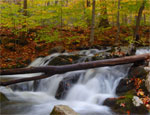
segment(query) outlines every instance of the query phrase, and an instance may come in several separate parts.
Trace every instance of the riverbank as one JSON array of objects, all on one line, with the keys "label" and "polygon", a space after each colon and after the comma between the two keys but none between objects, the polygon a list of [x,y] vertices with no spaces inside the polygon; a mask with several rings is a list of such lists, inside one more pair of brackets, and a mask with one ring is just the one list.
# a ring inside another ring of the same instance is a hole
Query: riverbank
[{"label": "riverbank", "polygon": [[[59,36],[59,40],[57,39],[56,41],[48,42],[45,40],[36,39],[39,29],[40,31],[44,28],[40,27],[37,27],[28,31],[23,39],[22,33],[18,33],[18,35],[14,35],[14,34],[11,29],[5,28],[1,28],[0,34],[1,38],[0,43],[1,41],[0,51],[1,49],[1,54],[0,59],[1,57],[1,63],[0,67],[1,69],[20,68],[25,67],[38,57],[43,57],[48,55],[54,52],[69,52],[81,50],[86,49],[95,48],[99,49],[104,48],[108,46],[110,47],[121,46],[128,46],[129,43],[132,42],[132,29],[135,27],[121,27],[120,38],[116,40],[117,32],[117,28],[115,27],[110,27],[103,30],[96,30],[94,45],[89,44],[90,28],[85,29],[79,28],[71,28],[67,29],[65,28],[61,30],[58,28],[54,28],[50,31],[52,32],[57,30],[58,32],[62,34]],[[139,46],[148,46],[149,44],[149,33],[150,27],[148,26],[142,26],[144,27],[140,27],[139,36],[140,34]]]}]

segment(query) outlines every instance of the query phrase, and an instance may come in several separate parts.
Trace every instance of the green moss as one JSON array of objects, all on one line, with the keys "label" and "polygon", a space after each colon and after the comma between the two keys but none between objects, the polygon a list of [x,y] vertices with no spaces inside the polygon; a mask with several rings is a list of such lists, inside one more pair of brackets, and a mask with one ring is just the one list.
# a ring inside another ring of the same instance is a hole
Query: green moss
[{"label": "green moss", "polygon": [[[121,99],[119,99],[117,100],[115,105],[112,107],[113,111],[117,113],[124,114],[128,111],[129,111],[134,114],[144,114],[148,113],[148,111],[144,105],[143,104],[138,107],[136,107],[133,103],[132,99],[135,93],[135,91],[133,90],[128,91],[125,95],[125,98]],[[122,104],[126,105],[124,107],[120,105]]]}]

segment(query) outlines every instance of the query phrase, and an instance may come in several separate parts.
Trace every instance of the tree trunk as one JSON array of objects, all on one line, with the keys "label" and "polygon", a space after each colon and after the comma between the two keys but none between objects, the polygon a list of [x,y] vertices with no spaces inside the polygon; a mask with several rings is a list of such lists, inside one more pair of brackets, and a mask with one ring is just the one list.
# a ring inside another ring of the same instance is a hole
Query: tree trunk
[{"label": "tree trunk", "polygon": [[23,8],[24,10],[24,16],[27,16],[27,0],[24,0]]},{"label": "tree trunk", "polygon": [[89,7],[90,7],[90,0],[86,0],[86,6]]},{"label": "tree trunk", "polygon": [[117,18],[117,41],[119,39],[120,29],[120,1],[122,0],[118,0],[118,5]]},{"label": "tree trunk", "polygon": [[91,31],[90,38],[90,42],[92,45],[94,41],[94,37],[95,23],[95,0],[93,0],[92,9],[92,18]]},{"label": "tree trunk", "polygon": [[138,34],[138,32],[139,28],[142,15],[142,13],[145,7],[146,1],[147,0],[143,0],[142,3],[142,4],[139,10],[138,15],[136,18],[136,26],[134,30],[133,39],[133,44],[132,42],[129,46],[130,52],[137,50],[136,49],[137,44],[138,46],[138,41],[140,38]]},{"label": "tree trunk", "polygon": [[112,66],[116,65],[132,63],[145,60],[150,59],[150,54],[148,53],[149,54],[144,54],[140,55],[130,56],[119,58],[111,59],[101,60],[97,61],[89,62],[82,63],[69,65],[59,66],[54,66],[38,67],[24,68],[16,69],[4,70],[0,70],[0,75],[5,75],[16,74],[33,73],[38,73],[40,72],[45,73],[44,75],[27,78],[24,78],[15,80],[11,80],[7,82],[0,82],[0,86],[5,86],[17,83],[28,81],[36,80],[46,78],[51,76],[55,74],[61,74],[67,72],[79,70],[89,69],[92,68],[108,66]]},{"label": "tree trunk", "polygon": [[147,0],[143,0],[142,4],[139,10],[138,15],[136,19],[136,28],[135,28],[133,37],[134,41],[136,41],[136,37],[138,34],[138,32],[139,28],[142,15],[142,13],[145,7],[146,1]]}]

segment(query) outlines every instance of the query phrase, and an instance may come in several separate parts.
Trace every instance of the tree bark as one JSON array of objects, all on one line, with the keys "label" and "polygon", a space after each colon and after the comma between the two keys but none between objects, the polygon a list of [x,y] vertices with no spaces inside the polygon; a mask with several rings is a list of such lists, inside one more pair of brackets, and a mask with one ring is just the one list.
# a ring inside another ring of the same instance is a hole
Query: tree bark
[{"label": "tree bark", "polygon": [[93,68],[99,67],[110,66],[118,65],[123,64],[133,63],[139,61],[150,59],[150,54],[148,53],[149,54],[144,54],[140,55],[130,56],[119,58],[110,59],[102,60],[97,61],[89,62],[82,63],[69,65],[59,66],[54,66],[38,67],[24,68],[16,69],[4,70],[0,70],[0,75],[4,75],[17,74],[32,73],[36,73],[40,72],[45,73],[44,75],[27,78],[24,78],[16,80],[14,80],[6,82],[0,82],[0,86],[4,86],[12,84],[17,83],[28,81],[36,80],[46,78],[51,76],[55,74],[60,74],[71,71],[81,70]]},{"label": "tree bark", "polygon": [[27,16],[27,0],[24,0],[23,8],[24,10],[24,16]]},{"label": "tree bark", "polygon": [[91,29],[90,42],[92,45],[94,41],[94,36],[95,22],[95,0],[93,0],[92,9],[92,18]]},{"label": "tree bark", "polygon": [[136,37],[138,33],[139,28],[142,15],[142,13],[145,7],[146,1],[147,0],[143,0],[142,4],[139,10],[138,15],[136,19],[136,27],[134,31],[133,39],[136,41]]},{"label": "tree bark", "polygon": [[117,41],[119,39],[120,29],[120,1],[122,0],[118,0],[118,5],[117,18]]},{"label": "tree bark", "polygon": [[90,7],[90,0],[86,0],[86,6],[89,7]]}]

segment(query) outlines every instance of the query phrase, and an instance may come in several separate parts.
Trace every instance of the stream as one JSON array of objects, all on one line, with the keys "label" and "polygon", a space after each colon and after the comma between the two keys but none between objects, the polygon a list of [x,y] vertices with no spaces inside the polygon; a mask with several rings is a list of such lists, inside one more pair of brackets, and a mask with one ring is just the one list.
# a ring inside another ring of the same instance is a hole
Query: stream
[{"label": "stream", "polygon": [[[43,79],[39,81],[38,80],[38,84],[35,88],[34,82],[33,81],[21,83],[16,84],[9,87],[0,87],[0,92],[1,92],[7,96],[7,97],[10,101],[3,103],[2,103],[0,108],[1,114],[8,114],[35,115],[49,115],[55,105],[67,105],[73,109],[73,110],[82,115],[109,115],[113,114],[113,113],[109,107],[103,105],[104,100],[109,97],[117,97],[116,92],[116,87],[118,86],[119,82],[122,78],[126,77],[130,68],[132,64],[126,64],[124,65],[120,65],[108,67],[103,67],[85,70],[70,72],[62,74],[56,74],[49,78]],[[35,67],[40,66],[46,66],[50,62],[56,57],[60,55],[71,55],[75,54],[84,55],[78,61],[78,63],[84,62],[88,58],[90,61],[90,57],[96,54],[99,54],[108,50],[110,49],[102,50],[95,49],[91,49],[89,50],[83,50],[78,52],[68,53],[56,53],[42,58],[42,57],[38,58],[29,65],[28,67],[35,66]],[[69,90],[63,99],[56,99],[55,96],[60,82],[63,78],[75,75],[75,74],[79,74],[80,76],[76,84],[73,85]],[[40,75],[42,73],[38,73],[34,74],[11,75],[0,76],[1,79],[6,78],[10,79],[28,77]],[[136,50],[136,54],[150,53],[150,49],[142,49],[144,48]]]}]

